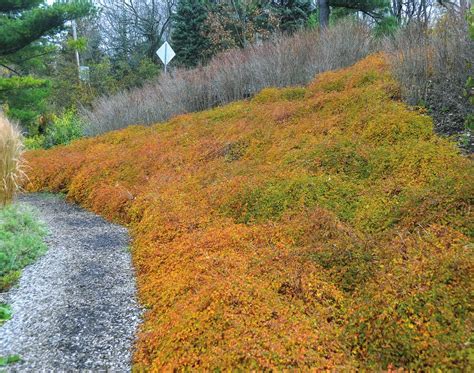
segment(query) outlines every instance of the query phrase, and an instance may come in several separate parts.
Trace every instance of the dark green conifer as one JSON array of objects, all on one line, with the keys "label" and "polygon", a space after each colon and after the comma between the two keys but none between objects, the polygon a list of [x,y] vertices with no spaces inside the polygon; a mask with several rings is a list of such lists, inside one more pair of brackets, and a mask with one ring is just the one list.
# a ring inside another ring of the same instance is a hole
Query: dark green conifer
[{"label": "dark green conifer", "polygon": [[93,7],[90,2],[86,0],[59,1],[52,5],[46,5],[44,0],[0,0],[0,106],[10,117],[19,120],[33,135],[37,130],[37,121],[39,117],[46,109],[46,99],[49,95],[50,81],[31,76],[31,69],[38,69],[38,65],[55,49],[46,37],[60,31],[64,26],[65,22],[92,13]]},{"label": "dark green conifer", "polygon": [[175,50],[177,63],[184,66],[191,67],[195,66],[202,62],[206,61],[210,56],[210,42],[206,35],[207,28],[206,21],[208,14],[208,8],[206,0],[179,0],[177,7],[176,13],[173,20],[173,31],[171,37],[172,48]]}]

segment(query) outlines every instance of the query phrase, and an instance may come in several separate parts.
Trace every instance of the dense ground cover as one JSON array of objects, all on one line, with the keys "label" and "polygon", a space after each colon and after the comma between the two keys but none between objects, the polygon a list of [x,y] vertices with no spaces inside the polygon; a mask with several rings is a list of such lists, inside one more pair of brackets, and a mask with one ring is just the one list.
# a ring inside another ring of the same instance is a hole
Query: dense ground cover
[{"label": "dense ground cover", "polygon": [[472,332],[471,295],[472,255],[472,199],[474,186],[472,161],[460,155],[453,143],[434,134],[431,119],[420,109],[410,108],[398,101],[400,89],[389,73],[383,57],[376,54],[347,69],[322,74],[307,88],[266,89],[252,99],[196,114],[183,115],[152,127],[136,126],[48,150],[27,153],[30,166],[28,189],[66,192],[69,198],[109,218],[129,225],[133,235],[133,252],[141,301],[148,308],[135,350],[135,366],[157,370],[174,367],[227,368],[383,368],[387,367],[465,369],[469,366],[469,339]]}]

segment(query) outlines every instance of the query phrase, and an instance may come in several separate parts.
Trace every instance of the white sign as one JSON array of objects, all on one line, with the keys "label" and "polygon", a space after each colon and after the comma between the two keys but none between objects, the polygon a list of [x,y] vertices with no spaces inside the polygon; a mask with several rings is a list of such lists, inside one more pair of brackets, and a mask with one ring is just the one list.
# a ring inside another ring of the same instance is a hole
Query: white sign
[{"label": "white sign", "polygon": [[166,72],[166,67],[169,62],[175,57],[175,53],[167,41],[165,41],[162,46],[158,49],[157,54],[165,66],[165,70]]}]

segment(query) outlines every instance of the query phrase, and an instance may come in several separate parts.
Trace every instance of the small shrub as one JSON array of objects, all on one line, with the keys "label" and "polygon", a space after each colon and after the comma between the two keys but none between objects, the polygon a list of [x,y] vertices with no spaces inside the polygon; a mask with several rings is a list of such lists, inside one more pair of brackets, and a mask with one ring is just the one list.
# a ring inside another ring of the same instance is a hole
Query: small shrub
[{"label": "small shrub", "polygon": [[22,168],[23,166],[23,157],[22,159],[23,149],[22,136],[17,126],[9,121],[7,118],[0,113],[0,198],[0,207],[10,203],[18,189],[20,183],[24,175]]},{"label": "small shrub", "polygon": [[68,144],[72,141],[82,137],[83,135],[83,123],[72,109],[59,116],[53,115],[51,123],[47,127],[44,135],[38,135],[31,137],[25,139],[25,147],[30,150],[44,148],[49,148],[58,145],[64,145]]},{"label": "small shrub", "polygon": [[47,148],[57,145],[64,145],[68,144],[72,141],[77,139],[83,136],[83,124],[74,111],[71,110],[66,112],[61,116],[54,116],[53,120],[51,125],[47,127],[44,142],[44,147]]},{"label": "small shrub", "polygon": [[26,149],[29,150],[41,149],[44,148],[45,140],[45,136],[43,135],[34,135],[36,136],[25,137],[23,141]]}]

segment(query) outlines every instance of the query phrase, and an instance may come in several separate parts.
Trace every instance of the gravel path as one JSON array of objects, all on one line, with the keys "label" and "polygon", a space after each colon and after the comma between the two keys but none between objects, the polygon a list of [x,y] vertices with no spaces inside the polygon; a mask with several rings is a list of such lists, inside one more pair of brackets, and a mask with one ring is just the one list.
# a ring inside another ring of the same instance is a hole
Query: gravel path
[{"label": "gravel path", "polygon": [[23,362],[8,366],[8,371],[60,371],[85,369],[96,371],[130,371],[131,350],[136,329],[140,319],[140,310],[135,297],[135,284],[128,246],[128,236],[125,228],[109,223],[97,216],[65,202],[59,196],[32,194],[19,197],[20,202],[33,206],[40,211],[40,217],[47,225],[50,233],[47,238],[48,252],[35,263],[24,270],[19,285],[6,295],[6,300],[12,307],[14,317],[0,328],[0,356],[19,353]]}]

